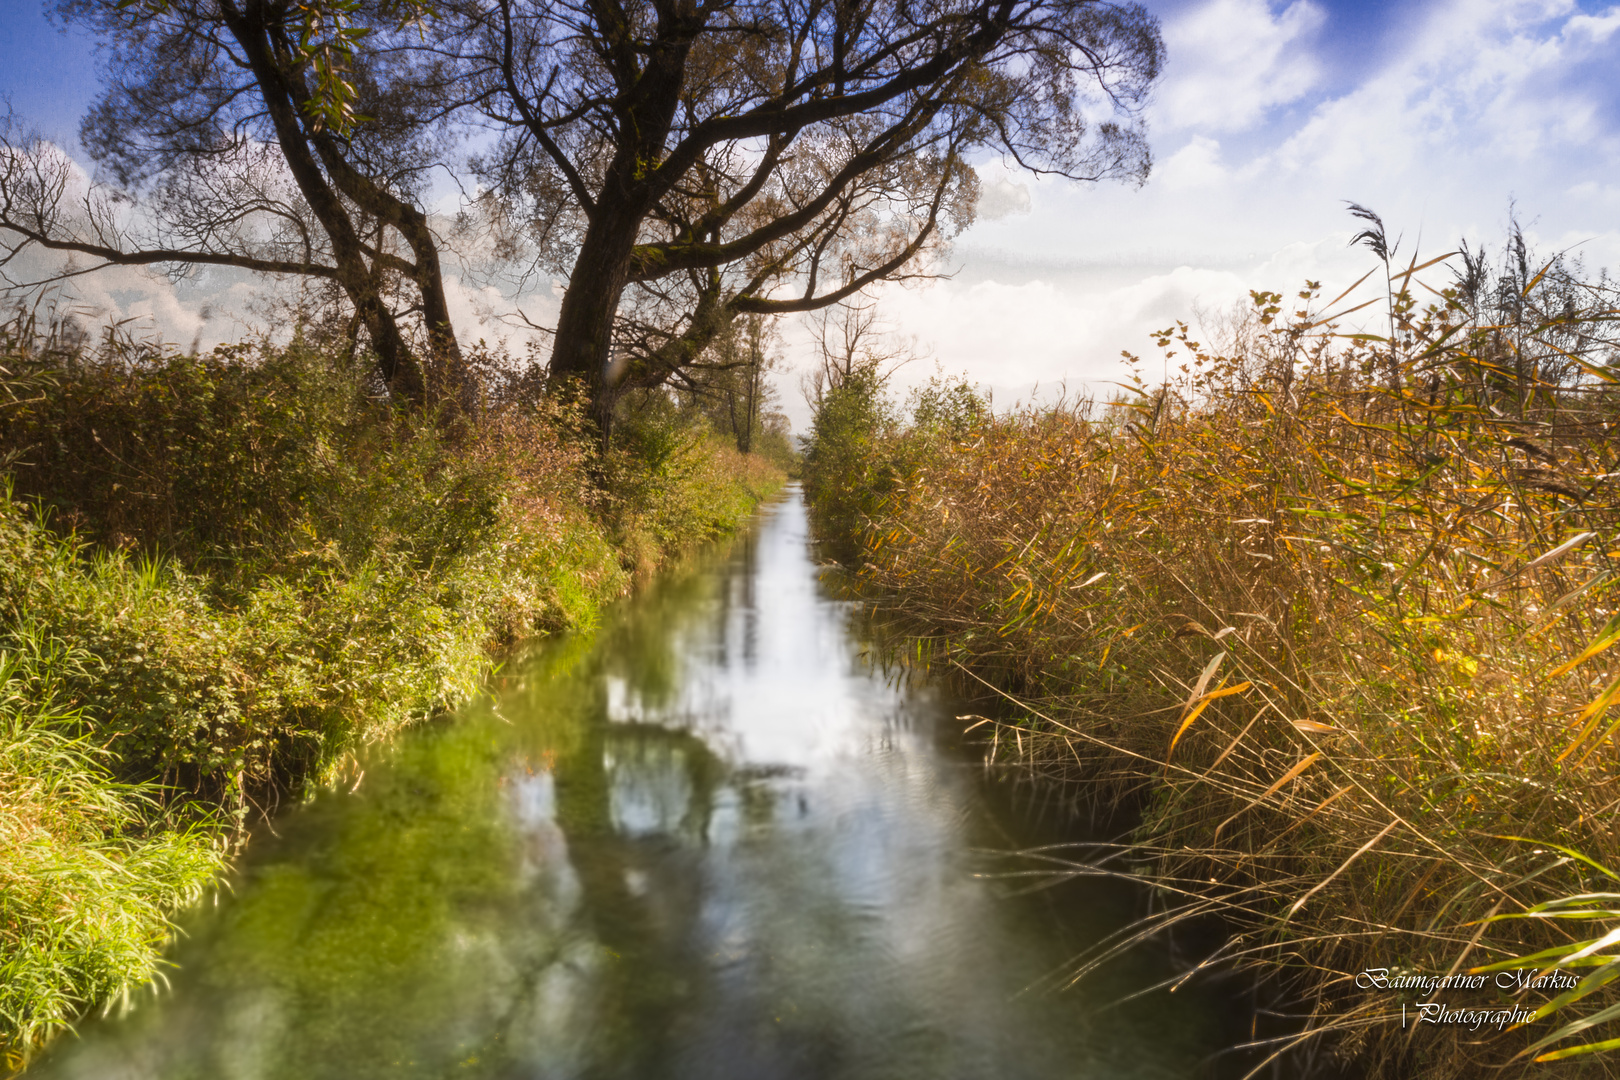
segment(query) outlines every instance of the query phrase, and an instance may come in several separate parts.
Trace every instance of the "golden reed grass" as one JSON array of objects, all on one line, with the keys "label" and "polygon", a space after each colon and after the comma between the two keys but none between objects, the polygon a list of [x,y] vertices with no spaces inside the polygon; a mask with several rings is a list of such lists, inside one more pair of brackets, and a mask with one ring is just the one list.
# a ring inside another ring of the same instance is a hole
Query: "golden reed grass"
[{"label": "golden reed grass", "polygon": [[[1184,324],[1160,336],[1174,376],[1107,404],[1080,402],[983,419],[953,439],[915,427],[878,437],[893,466],[861,538],[860,571],[907,627],[909,651],[934,668],[953,667],[1016,700],[1018,719],[992,725],[992,754],[1143,809],[1130,843],[1026,852],[1031,874],[1128,873],[1156,884],[1155,913],[1075,965],[1076,978],[1116,949],[1193,916],[1223,915],[1235,930],[1211,962],[1257,967],[1305,1010],[1297,1030],[1260,1048],[1267,1060],[1313,1041],[1376,1075],[1460,1076],[1582,1048],[1602,1024],[1549,1040],[1546,1023],[1510,1029],[1401,1025],[1402,995],[1355,985],[1366,968],[1453,975],[1549,948],[1568,958],[1594,924],[1535,917],[1537,904],[1620,889],[1617,800],[1620,599],[1620,372],[1611,366],[1612,291],[1578,282],[1561,263],[1525,268],[1491,277],[1466,250],[1457,285],[1419,306],[1421,266],[1396,267],[1380,297],[1388,332],[1350,335],[1309,286],[1289,312],[1278,294],[1256,293],[1253,312],[1226,325],[1220,350],[1193,342]],[[1596,988],[1561,1014],[1603,1018],[1604,989]],[[1612,940],[1575,963],[1620,966]],[[1597,1054],[1565,1065],[1604,1074],[1613,1066]],[[1616,914],[1589,900],[1576,906],[1591,918]],[[1534,1008],[1551,995],[1496,996]]]}]

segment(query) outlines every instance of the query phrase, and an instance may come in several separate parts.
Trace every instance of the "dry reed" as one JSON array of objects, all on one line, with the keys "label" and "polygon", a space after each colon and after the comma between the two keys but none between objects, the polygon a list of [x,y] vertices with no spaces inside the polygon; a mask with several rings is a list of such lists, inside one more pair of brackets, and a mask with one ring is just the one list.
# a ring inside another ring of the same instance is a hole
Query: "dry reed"
[{"label": "dry reed", "polygon": [[[1620,554],[1620,373],[1612,365],[1613,291],[1555,260],[1537,274],[1520,243],[1499,275],[1466,250],[1453,287],[1418,305],[1424,266],[1395,267],[1373,308],[1388,315],[1385,333],[1344,332],[1351,298],[1320,306],[1314,284],[1287,307],[1278,294],[1255,293],[1252,313],[1227,325],[1222,349],[1203,348],[1183,324],[1159,336],[1175,376],[1105,405],[1083,402],[981,418],[953,438],[921,425],[884,436],[888,489],[867,515],[858,565],[908,627],[914,657],[966,673],[1016,700],[1021,718],[994,727],[992,754],[1142,808],[1130,843],[1026,853],[1028,874],[1122,873],[1155,883],[1155,913],[1075,965],[1075,978],[1118,948],[1193,916],[1223,915],[1235,930],[1212,963],[1253,965],[1305,1011],[1294,1033],[1261,1048],[1268,1059],[1327,1033],[1334,1053],[1378,1075],[1457,1076],[1579,1048],[1590,1033],[1537,1023],[1507,1031],[1401,1024],[1403,1007],[1426,997],[1357,988],[1357,973],[1376,968],[1447,975],[1554,948],[1538,967],[1566,961],[1593,924],[1523,916],[1560,897],[1619,891],[1620,841],[1614,830],[1620,673],[1617,558]],[[1451,995],[1458,1004],[1540,1005],[1550,994]],[[1620,972],[1615,941],[1602,941],[1581,963]],[[1614,1004],[1601,982],[1561,1018]],[[1562,909],[1617,925],[1613,900]],[[1390,264],[1379,221],[1361,238]],[[1604,1075],[1612,1065],[1596,1054],[1574,1064]]]}]

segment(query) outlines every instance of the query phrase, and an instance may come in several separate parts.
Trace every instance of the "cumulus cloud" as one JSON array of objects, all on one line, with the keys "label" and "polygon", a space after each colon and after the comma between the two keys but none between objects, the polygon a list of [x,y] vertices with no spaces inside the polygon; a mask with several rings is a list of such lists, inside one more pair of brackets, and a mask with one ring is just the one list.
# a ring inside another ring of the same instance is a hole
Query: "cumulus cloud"
[{"label": "cumulus cloud", "polygon": [[1532,182],[1545,179],[1546,169],[1561,170],[1570,158],[1583,159],[1576,167],[1615,157],[1618,148],[1611,118],[1606,117],[1620,9],[1611,8],[1601,16],[1585,16],[1568,0],[1484,3],[1462,0],[1435,8],[1397,56],[1352,91],[1318,106],[1310,120],[1283,142],[1274,156],[1277,165],[1292,172],[1378,181],[1394,175],[1416,179],[1467,172],[1471,188],[1499,184],[1511,171]]},{"label": "cumulus cloud", "polygon": [[1165,78],[1157,94],[1156,119],[1173,129],[1196,129],[1202,131],[1243,131],[1256,126],[1272,108],[1296,102],[1316,87],[1322,72],[1310,44],[1326,20],[1324,11],[1309,0],[1297,0],[1279,12],[1273,12],[1265,0],[1212,0],[1187,9],[1163,27],[1169,57]]},{"label": "cumulus cloud", "polygon": [[[1014,284],[986,280],[970,283],[943,281],[924,289],[891,287],[878,294],[878,305],[888,323],[915,339],[915,351],[928,361],[899,368],[890,385],[899,394],[927,380],[937,368],[952,374],[961,372],[995,390],[998,403],[1030,398],[1037,384],[1047,397],[1066,384],[1072,391],[1117,378],[1121,347],[1141,352],[1151,344],[1145,332],[1187,317],[1193,306],[1223,308],[1248,295],[1243,276],[1234,272],[1182,266],[1136,279],[1119,273],[1117,287],[1079,292],[1063,281],[1036,280]],[[810,416],[802,401],[784,401],[796,426],[802,431]],[[808,341],[794,349],[802,368],[813,362]]]},{"label": "cumulus cloud", "polygon": [[884,308],[950,369],[1023,394],[1036,382],[1103,385],[1120,377],[1120,349],[1149,353],[1148,331],[1245,301],[1251,288],[1293,294],[1312,279],[1331,297],[1375,266],[1369,252],[1347,245],[1353,229],[1343,204],[1352,199],[1375,208],[1403,240],[1401,252],[1436,256],[1462,239],[1500,245],[1513,205],[1532,245],[1544,252],[1573,249],[1592,267],[1620,268],[1620,97],[1612,73],[1620,63],[1620,5],[1581,10],[1572,0],[1446,0],[1403,13],[1402,34],[1348,85],[1329,89],[1318,76],[1311,42],[1332,32],[1320,10],[1302,3],[1274,10],[1257,0],[1208,0],[1167,22],[1173,63],[1158,105],[1156,174],[1142,190],[1030,180],[1033,207],[1028,215],[985,220],[963,238],[961,277],[921,290],[885,294]]},{"label": "cumulus cloud", "polygon": [[1218,141],[1203,135],[1195,135],[1159,167],[1156,174],[1157,183],[1168,189],[1178,191],[1207,186],[1228,179],[1228,173],[1221,161],[1221,148]]}]

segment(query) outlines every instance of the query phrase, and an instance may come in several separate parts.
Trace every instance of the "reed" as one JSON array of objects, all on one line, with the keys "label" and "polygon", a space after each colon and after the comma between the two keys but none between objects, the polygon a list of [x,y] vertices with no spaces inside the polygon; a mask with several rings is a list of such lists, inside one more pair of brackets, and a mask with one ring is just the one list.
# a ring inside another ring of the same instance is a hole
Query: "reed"
[{"label": "reed", "polygon": [[[1620,697],[1620,498],[1620,372],[1614,365],[1615,290],[1560,259],[1535,267],[1520,240],[1499,269],[1465,248],[1449,287],[1422,291],[1446,261],[1397,263],[1377,217],[1358,208],[1385,273],[1366,304],[1354,291],[1324,305],[1313,283],[1290,301],[1265,292],[1207,348],[1182,323],[1158,336],[1168,378],[1151,387],[1138,375],[1122,397],[1004,413],[958,408],[953,423],[867,424],[864,482],[822,476],[819,490],[840,492],[829,519],[860,543],[853,565],[907,628],[909,656],[1013,699],[1017,719],[984,723],[992,757],[1079,785],[1096,800],[1139,807],[1140,823],[1126,843],[1026,853],[1029,876],[1116,872],[1154,883],[1154,914],[1075,964],[1077,978],[1116,949],[1194,917],[1224,915],[1236,929],[1210,963],[1251,967],[1304,1010],[1296,1031],[1263,1047],[1268,1060],[1319,1040],[1375,1075],[1474,1076],[1482,1067],[1558,1058],[1607,1073],[1607,1059],[1582,1055],[1618,1014],[1608,983],[1620,970],[1615,918],[1617,702]],[[1357,988],[1356,974],[1370,968],[1449,973],[1555,965],[1561,957],[1603,973],[1582,995],[1484,995],[1483,1001],[1553,1003],[1568,1028],[1536,1022],[1514,1030],[1401,1027],[1401,1008],[1424,997]],[[1383,328],[1349,332],[1346,317],[1380,312]],[[935,386],[935,402],[965,391]]]}]

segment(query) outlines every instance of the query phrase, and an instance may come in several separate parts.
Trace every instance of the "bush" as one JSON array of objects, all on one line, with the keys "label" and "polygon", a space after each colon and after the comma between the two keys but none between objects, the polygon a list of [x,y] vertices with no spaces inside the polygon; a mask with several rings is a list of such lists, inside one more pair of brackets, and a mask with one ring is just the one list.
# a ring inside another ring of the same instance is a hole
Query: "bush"
[{"label": "bush", "polygon": [[615,443],[600,463],[602,482],[598,504],[612,535],[625,554],[625,567],[645,576],[664,554],[732,531],[757,503],[782,487],[783,471],[762,455],[739,453],[731,439],[715,431],[701,412],[683,407],[659,391],[626,402],[615,428]]},{"label": "bush", "polygon": [[885,394],[884,381],[875,366],[859,366],[826,390],[816,407],[804,454],[805,492],[828,537],[837,542],[857,535],[899,481],[906,443],[895,438],[898,418],[894,406]]},{"label": "bush", "polygon": [[267,811],[310,776],[320,777],[349,749],[469,697],[490,665],[489,649],[536,630],[588,625],[601,601],[624,588],[616,554],[587,509],[586,455],[567,437],[566,416],[510,407],[474,431],[452,432],[430,419],[395,418],[346,387],[319,355],[296,347],[285,351],[222,350],[207,362],[185,357],[80,359],[55,375],[60,390],[13,411],[4,430],[17,454],[16,471],[59,524],[55,532],[7,496],[0,502],[0,599],[10,620],[27,620],[86,649],[93,662],[70,688],[94,718],[118,718],[105,736],[126,779],[153,779],[224,805],[240,821],[256,806]]}]

